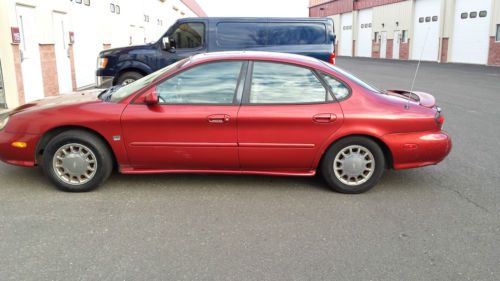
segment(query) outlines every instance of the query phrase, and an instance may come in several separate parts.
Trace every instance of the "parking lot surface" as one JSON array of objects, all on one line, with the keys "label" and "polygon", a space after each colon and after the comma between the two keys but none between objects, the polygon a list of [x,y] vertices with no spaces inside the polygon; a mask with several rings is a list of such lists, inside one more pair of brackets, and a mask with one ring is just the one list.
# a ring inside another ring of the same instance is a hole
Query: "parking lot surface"
[{"label": "parking lot surface", "polygon": [[[204,175],[115,175],[103,186],[94,192],[79,194],[66,193],[55,190],[38,169],[26,169],[0,164],[0,280],[500,280],[500,68],[446,64],[422,63],[415,88],[434,94],[446,117],[445,128],[453,136],[454,146],[448,158],[441,164],[420,169],[387,172],[378,186],[368,193],[357,195],[344,195],[331,192],[320,178]],[[379,60],[338,58],[338,65],[380,88],[389,89],[409,89],[417,63]]]}]

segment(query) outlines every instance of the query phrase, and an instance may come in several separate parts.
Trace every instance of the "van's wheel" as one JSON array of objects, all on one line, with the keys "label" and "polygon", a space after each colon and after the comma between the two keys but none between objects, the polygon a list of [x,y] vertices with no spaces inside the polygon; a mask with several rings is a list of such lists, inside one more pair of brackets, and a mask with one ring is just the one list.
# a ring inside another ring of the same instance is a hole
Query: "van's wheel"
[{"label": "van's wheel", "polygon": [[376,142],[364,137],[349,137],[340,140],[332,145],[327,151],[323,160],[321,168],[323,176],[329,185],[334,191],[351,194],[362,193],[374,187],[379,181],[385,169],[385,158],[382,150]]},{"label": "van's wheel", "polygon": [[118,77],[117,82],[116,84],[119,85],[124,86],[129,84],[145,76],[140,73],[132,71],[129,72],[126,72],[122,74]]},{"label": "van's wheel", "polygon": [[101,139],[94,135],[81,130],[69,130],[58,135],[49,142],[46,147],[43,156],[43,170],[47,177],[60,189],[64,191],[75,192],[83,192],[90,191],[96,188],[110,176],[113,168],[113,161],[111,153],[106,145]]}]

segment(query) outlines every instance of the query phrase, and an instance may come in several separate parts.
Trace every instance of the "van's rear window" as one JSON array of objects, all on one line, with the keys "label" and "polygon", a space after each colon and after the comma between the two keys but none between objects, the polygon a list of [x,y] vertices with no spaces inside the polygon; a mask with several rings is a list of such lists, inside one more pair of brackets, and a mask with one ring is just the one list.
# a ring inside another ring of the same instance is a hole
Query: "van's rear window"
[{"label": "van's rear window", "polygon": [[326,26],[321,23],[257,23],[247,22],[243,23],[225,22],[217,24],[217,44],[222,47],[237,48],[264,46],[289,45],[316,44],[322,44],[326,42]]}]

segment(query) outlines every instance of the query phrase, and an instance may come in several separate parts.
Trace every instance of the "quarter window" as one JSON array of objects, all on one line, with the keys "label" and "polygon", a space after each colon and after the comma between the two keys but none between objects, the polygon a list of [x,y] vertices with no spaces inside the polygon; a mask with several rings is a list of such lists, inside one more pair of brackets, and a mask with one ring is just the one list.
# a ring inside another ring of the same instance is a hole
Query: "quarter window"
[{"label": "quarter window", "polygon": [[176,29],[171,37],[174,39],[173,46],[178,49],[199,48],[203,46],[204,39],[205,27],[203,23],[183,23]]},{"label": "quarter window", "polygon": [[331,91],[337,100],[342,100],[349,96],[349,90],[344,84],[333,77],[329,75],[323,73],[322,75],[324,80],[326,81]]},{"label": "quarter window", "polygon": [[242,66],[242,62],[236,61],[209,63],[189,69],[159,84],[156,89],[160,99],[160,104],[229,104],[233,103],[240,71]]},{"label": "quarter window", "polygon": [[306,68],[286,64],[263,62],[254,62],[250,96],[250,103],[259,104],[284,104],[321,103],[331,99],[327,98],[328,93],[316,76],[312,71]]}]

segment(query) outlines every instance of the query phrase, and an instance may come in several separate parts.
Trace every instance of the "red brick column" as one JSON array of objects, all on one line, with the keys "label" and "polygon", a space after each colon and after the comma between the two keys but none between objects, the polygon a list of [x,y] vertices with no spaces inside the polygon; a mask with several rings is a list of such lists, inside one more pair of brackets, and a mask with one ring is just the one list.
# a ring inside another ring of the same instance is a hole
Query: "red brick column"
[{"label": "red brick column", "polygon": [[500,42],[496,42],[495,39],[495,37],[490,37],[489,53],[488,60],[488,65],[495,65],[500,66]]},{"label": "red brick column", "polygon": [[449,38],[442,38],[441,51],[441,56],[440,61],[441,63],[445,63],[447,62],[448,52]]},{"label": "red brick column", "polygon": [[71,44],[69,45],[70,63],[71,74],[72,84],[72,90],[75,91],[76,91],[77,87],[76,80],[76,74],[75,69],[74,56],[73,45]]},{"label": "red brick column", "polygon": [[18,44],[12,44],[12,46],[14,61],[15,69],[16,81],[18,92],[18,96],[19,104],[22,105],[25,103],[25,97],[23,81],[21,65],[20,51],[19,46]]},{"label": "red brick column", "polygon": [[407,43],[400,43],[400,59],[408,60],[409,58],[409,48],[410,40],[409,38]]},{"label": "red brick column", "polygon": [[380,58],[380,43],[377,43],[376,40],[372,40],[372,58]]},{"label": "red brick column", "polygon": [[59,95],[59,90],[57,69],[57,65],[55,52],[55,48],[54,44],[40,44],[40,54],[42,75],[44,91],[44,96],[54,96]]},{"label": "red brick column", "polygon": [[387,39],[386,52],[386,59],[392,59],[393,51],[393,39]]},{"label": "red brick column", "polygon": [[356,40],[353,40],[352,45],[352,56],[355,57],[356,55],[356,46],[355,48],[356,44]]}]

